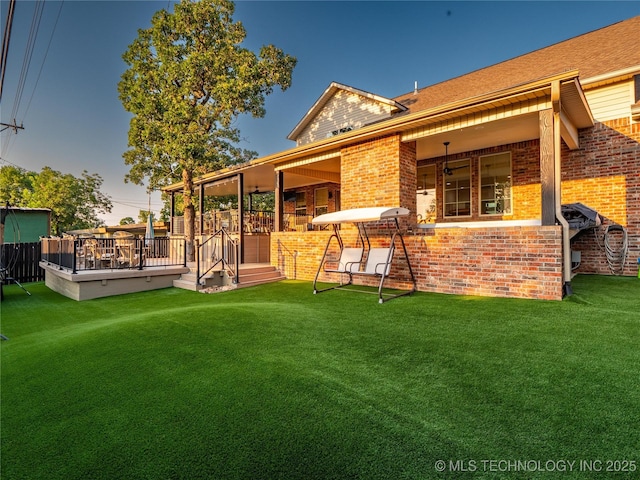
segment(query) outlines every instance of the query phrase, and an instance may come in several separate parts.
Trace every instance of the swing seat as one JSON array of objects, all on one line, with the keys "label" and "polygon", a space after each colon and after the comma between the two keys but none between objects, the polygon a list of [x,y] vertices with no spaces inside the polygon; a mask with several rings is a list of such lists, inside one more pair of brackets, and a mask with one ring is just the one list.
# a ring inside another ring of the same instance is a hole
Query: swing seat
[{"label": "swing seat", "polygon": [[391,262],[389,261],[393,256],[394,250],[392,246],[387,248],[371,248],[368,253],[364,270],[352,272],[357,274],[377,276],[388,276],[391,268]]},{"label": "swing seat", "polygon": [[[357,273],[361,264],[363,253],[363,248],[352,247],[350,248],[343,248],[336,268],[326,268],[326,263],[324,271],[330,273]],[[330,264],[335,262],[326,262]]]}]

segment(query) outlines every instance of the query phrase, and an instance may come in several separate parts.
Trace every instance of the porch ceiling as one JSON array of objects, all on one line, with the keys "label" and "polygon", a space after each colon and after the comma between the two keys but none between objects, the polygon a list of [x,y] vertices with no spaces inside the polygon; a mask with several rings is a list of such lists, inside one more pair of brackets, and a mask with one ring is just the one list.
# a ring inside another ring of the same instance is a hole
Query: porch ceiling
[{"label": "porch ceiling", "polygon": [[[539,111],[552,108],[550,86],[545,86],[534,91],[527,92],[523,95],[510,97],[463,109],[456,115],[452,112],[439,119],[435,118],[403,134],[403,141],[416,140],[417,160],[444,155],[443,142],[450,141],[449,150],[451,154],[540,138]],[[594,122],[593,118],[579,83],[575,78],[560,83],[561,99],[561,136],[570,149],[579,148],[577,129],[593,126]]]},{"label": "porch ceiling", "polygon": [[303,163],[302,165],[293,164],[287,167],[276,167],[280,170],[284,172],[284,185],[285,189],[289,189],[309,185],[329,182],[340,183],[340,170],[341,164],[339,156],[327,159],[310,164]]},{"label": "porch ceiling", "polygon": [[446,153],[442,142],[449,141],[448,152],[452,154],[469,151],[539,138],[539,122],[537,113],[530,113],[521,116],[498,120],[436,134],[418,139],[416,143],[416,155],[418,160],[442,156]]},{"label": "porch ceiling", "polygon": [[275,177],[274,166],[269,164],[262,164],[239,170],[232,175],[208,183],[204,183],[205,196],[214,196],[237,195],[238,191],[238,174],[243,173],[243,194],[255,193],[256,189],[260,192],[265,192],[274,191],[275,187]]},{"label": "porch ceiling", "polygon": [[[232,175],[209,182],[195,182],[204,184],[205,196],[216,196],[237,195],[238,189],[238,174],[242,172],[244,185],[243,194],[250,194],[257,190],[261,193],[275,191],[275,167],[271,164],[262,164],[239,170]],[[337,156],[308,165],[304,164],[299,165],[295,164],[286,168],[280,167],[284,174],[284,189],[290,189],[308,185],[330,182],[339,183],[340,179],[340,160]]]}]

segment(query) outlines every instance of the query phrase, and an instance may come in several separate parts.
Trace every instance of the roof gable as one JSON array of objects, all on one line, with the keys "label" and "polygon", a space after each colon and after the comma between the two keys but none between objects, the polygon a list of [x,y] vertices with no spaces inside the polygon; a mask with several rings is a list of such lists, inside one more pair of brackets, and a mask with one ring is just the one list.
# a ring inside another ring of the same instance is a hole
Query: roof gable
[{"label": "roof gable", "polygon": [[393,113],[406,110],[404,106],[393,100],[335,82],[333,81],[287,137],[299,145],[315,141],[359,128],[366,125],[391,117]]}]

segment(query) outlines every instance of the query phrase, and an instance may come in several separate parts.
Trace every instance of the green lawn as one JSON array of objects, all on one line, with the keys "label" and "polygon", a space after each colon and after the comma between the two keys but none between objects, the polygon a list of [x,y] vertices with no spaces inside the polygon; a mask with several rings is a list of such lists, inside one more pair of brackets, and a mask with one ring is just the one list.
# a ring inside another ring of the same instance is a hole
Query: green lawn
[{"label": "green lawn", "polygon": [[[31,298],[15,286],[5,287],[1,331],[10,340],[1,342],[1,479],[330,479],[533,478],[637,478],[640,460],[640,279],[578,276],[573,280],[575,295],[561,302],[497,299],[419,293],[380,305],[376,296],[336,290],[313,296],[311,283],[290,281],[210,295],[170,289],[75,303],[49,290],[42,284],[27,285]],[[637,471],[612,473],[606,467]],[[597,472],[584,472],[586,460]]]}]

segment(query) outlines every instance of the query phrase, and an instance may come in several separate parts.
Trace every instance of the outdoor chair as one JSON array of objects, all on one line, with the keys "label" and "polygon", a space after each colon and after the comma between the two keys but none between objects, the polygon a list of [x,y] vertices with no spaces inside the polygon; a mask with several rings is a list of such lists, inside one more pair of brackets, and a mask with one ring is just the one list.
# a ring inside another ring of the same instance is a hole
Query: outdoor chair
[{"label": "outdoor chair", "polygon": [[138,255],[136,251],[136,241],[134,235],[127,232],[119,231],[121,232],[115,232],[113,236],[115,240],[115,252],[116,266],[119,268],[123,268],[136,266],[138,262]]},{"label": "outdoor chair", "polygon": [[338,264],[333,268],[325,266],[324,271],[328,273],[351,273],[356,272],[359,270],[362,259],[364,249],[360,247],[348,247],[342,249],[339,259],[335,260],[328,259],[327,263],[332,264]]}]

